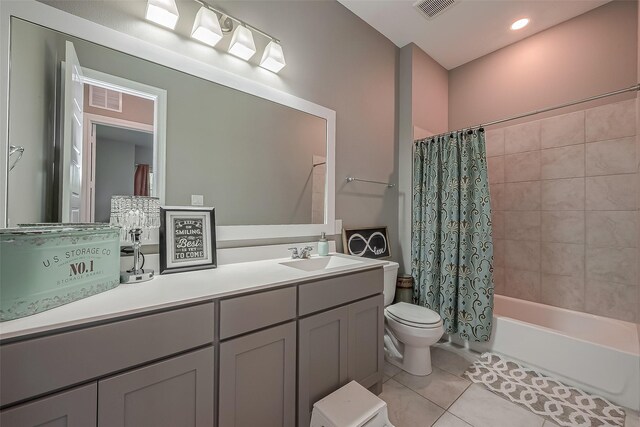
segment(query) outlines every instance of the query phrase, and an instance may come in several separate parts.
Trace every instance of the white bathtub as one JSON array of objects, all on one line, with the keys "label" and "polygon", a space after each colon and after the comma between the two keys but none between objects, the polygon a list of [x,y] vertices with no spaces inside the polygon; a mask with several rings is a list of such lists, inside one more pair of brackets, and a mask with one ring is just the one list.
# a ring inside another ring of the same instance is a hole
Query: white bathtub
[{"label": "white bathtub", "polygon": [[479,352],[489,351],[496,352],[552,375],[566,383],[609,399],[613,402],[635,410],[640,410],[640,344],[638,334],[638,325],[631,323],[503,296],[496,295],[495,300],[493,331],[491,341],[484,343],[464,343],[457,337],[450,337],[451,341]]}]

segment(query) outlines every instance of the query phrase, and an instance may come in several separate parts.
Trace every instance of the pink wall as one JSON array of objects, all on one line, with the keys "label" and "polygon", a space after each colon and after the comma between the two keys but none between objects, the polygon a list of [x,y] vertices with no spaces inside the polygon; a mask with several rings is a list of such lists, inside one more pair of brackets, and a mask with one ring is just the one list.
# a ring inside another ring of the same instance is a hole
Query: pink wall
[{"label": "pink wall", "polygon": [[[617,0],[516,43],[449,71],[449,129],[457,129],[591,96],[633,85],[637,82],[638,34],[637,2]],[[601,104],[634,97],[629,95],[606,99]],[[578,107],[583,110],[592,104]]]},{"label": "pink wall", "polygon": [[84,100],[85,98],[84,112],[99,115],[135,122],[153,125],[154,115],[154,102],[148,99],[143,98],[123,93],[122,98],[122,112],[113,111],[101,108],[93,107],[89,105],[89,85],[85,85],[85,89]]},{"label": "pink wall", "polygon": [[449,76],[447,70],[443,67],[417,46],[412,44],[412,109],[413,125],[434,133],[446,132],[448,128],[448,102]]}]

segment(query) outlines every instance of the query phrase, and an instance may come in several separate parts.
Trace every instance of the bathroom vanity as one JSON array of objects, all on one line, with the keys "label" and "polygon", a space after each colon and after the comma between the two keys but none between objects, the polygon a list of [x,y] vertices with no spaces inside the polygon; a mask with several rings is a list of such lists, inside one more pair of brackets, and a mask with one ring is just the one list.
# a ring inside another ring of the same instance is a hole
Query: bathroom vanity
[{"label": "bathroom vanity", "polygon": [[307,426],[313,403],[353,379],[376,393],[381,392],[383,363],[383,262],[333,255],[326,262],[326,267],[308,264],[322,258],[296,261],[272,260],[223,265],[219,269],[163,276],[145,284],[123,285],[111,291],[40,314],[0,324],[0,378],[0,424],[4,426],[49,425],[64,418],[67,426],[226,426]]}]

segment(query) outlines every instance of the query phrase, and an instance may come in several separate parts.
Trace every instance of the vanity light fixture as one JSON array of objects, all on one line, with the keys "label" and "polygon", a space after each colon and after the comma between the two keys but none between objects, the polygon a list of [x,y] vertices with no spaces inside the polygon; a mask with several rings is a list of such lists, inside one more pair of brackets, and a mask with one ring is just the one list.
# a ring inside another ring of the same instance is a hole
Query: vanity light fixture
[{"label": "vanity light fixture", "polygon": [[202,42],[203,43],[213,47],[222,39],[223,34],[217,14],[213,11],[204,6],[202,6],[196,15],[191,35],[191,37]]},{"label": "vanity light fixture", "polygon": [[179,16],[178,9],[175,0],[147,0],[146,19],[160,25],[174,30]]},{"label": "vanity light fixture", "polygon": [[523,18],[521,19],[516,20],[518,21],[513,22],[510,28],[515,31],[523,28],[528,25],[529,21],[529,19],[527,18]]},{"label": "vanity light fixture", "polygon": [[245,60],[248,60],[255,54],[256,50],[252,32],[243,24],[237,26],[233,33],[232,39],[228,51],[232,54]]},{"label": "vanity light fixture", "polygon": [[[269,40],[261,59],[260,66],[275,73],[279,72],[286,64],[282,47],[279,40],[252,26],[211,6],[203,0],[193,0],[201,6],[196,15],[191,32],[191,37],[213,48],[228,33],[233,31],[231,40],[227,52],[247,61],[255,55],[256,49],[254,38],[254,33],[259,35]],[[175,28],[179,15],[176,0],[147,0],[146,19],[171,29]]]},{"label": "vanity light fixture", "polygon": [[282,48],[279,42],[272,39],[266,47],[261,60],[260,66],[272,72],[277,73],[286,65]]}]

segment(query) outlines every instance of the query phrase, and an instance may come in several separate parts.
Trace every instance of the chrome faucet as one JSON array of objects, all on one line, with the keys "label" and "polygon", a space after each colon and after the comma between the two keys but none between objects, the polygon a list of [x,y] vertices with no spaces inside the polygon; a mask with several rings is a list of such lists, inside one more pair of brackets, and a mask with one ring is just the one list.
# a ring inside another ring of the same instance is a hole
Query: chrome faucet
[{"label": "chrome faucet", "polygon": [[309,259],[310,257],[311,252],[314,248],[311,246],[307,246],[303,248],[300,248],[294,247],[287,249],[291,251],[291,258],[294,259]]}]

